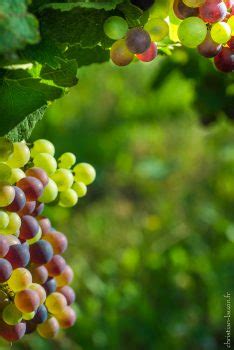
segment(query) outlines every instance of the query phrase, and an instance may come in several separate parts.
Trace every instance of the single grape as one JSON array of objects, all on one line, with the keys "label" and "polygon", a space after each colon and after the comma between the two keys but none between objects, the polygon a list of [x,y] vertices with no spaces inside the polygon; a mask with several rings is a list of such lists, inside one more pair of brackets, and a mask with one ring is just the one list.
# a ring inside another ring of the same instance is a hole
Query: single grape
[{"label": "single grape", "polygon": [[39,240],[39,241],[31,245],[30,244],[29,251],[30,249],[31,262],[40,265],[48,263],[52,258],[53,256],[53,251],[52,247],[50,243],[44,240]]},{"label": "single grape", "polygon": [[62,287],[71,283],[73,279],[74,274],[73,271],[70,266],[67,265],[61,275],[55,277],[56,282],[58,287]]},{"label": "single grape", "polygon": [[189,7],[181,0],[175,0],[173,5],[173,9],[175,14],[178,18],[182,20],[189,17],[194,17],[198,16],[199,11],[198,8],[193,8]]},{"label": "single grape", "polygon": [[10,246],[8,241],[7,238],[1,235],[0,236],[0,258],[1,258],[5,257],[9,250],[9,248]]},{"label": "single grape", "polygon": [[72,187],[72,188],[77,194],[79,198],[81,198],[85,196],[87,192],[87,186],[82,182],[78,182],[80,181],[76,182],[75,182]]},{"label": "single grape", "polygon": [[42,169],[40,168],[34,167],[32,168],[28,168],[30,169],[26,170],[26,175],[28,176],[37,178],[43,185],[44,188],[47,184],[48,184],[49,180],[47,173]]},{"label": "single grape", "polygon": [[4,182],[5,181],[9,181],[9,180],[11,177],[12,171],[10,167],[5,163],[0,162],[0,181]]},{"label": "single grape", "polygon": [[156,58],[158,50],[157,49],[157,45],[153,42],[152,41],[150,48],[145,52],[141,54],[137,54],[136,56],[140,61],[145,62],[150,62],[154,60]]},{"label": "single grape", "polygon": [[46,233],[51,231],[52,228],[51,223],[49,219],[45,217],[41,217],[37,218],[39,224],[41,228],[43,234],[47,234]]},{"label": "single grape", "polygon": [[49,141],[44,139],[38,139],[33,143],[33,147],[31,151],[33,157],[39,153],[46,153],[51,155],[54,156],[55,152],[55,148],[53,144]]},{"label": "single grape", "polygon": [[149,33],[146,31],[140,28],[134,28],[129,30],[126,36],[126,44],[130,52],[134,53],[135,54],[139,54],[144,52],[149,48],[151,43],[151,39]]},{"label": "single grape", "polygon": [[4,211],[1,211],[0,209],[0,229],[4,229],[8,226],[9,222],[9,218],[8,214]]},{"label": "single grape", "polygon": [[49,179],[49,183],[48,184],[44,189],[44,190],[43,194],[39,197],[39,201],[43,203],[48,203],[53,202],[56,198],[58,194],[58,188],[55,182],[51,179]]},{"label": "single grape", "polygon": [[15,184],[20,180],[25,177],[25,174],[23,170],[19,168],[12,168],[11,171],[10,184]]},{"label": "single grape", "polygon": [[18,212],[18,215],[21,217],[25,215],[31,215],[34,211],[36,207],[36,201],[27,201],[25,204],[25,205],[22,210]]},{"label": "single grape", "polygon": [[0,207],[5,207],[11,204],[13,201],[15,197],[15,190],[13,186],[5,185],[4,183],[0,183]]},{"label": "single grape", "polygon": [[222,72],[226,73],[233,72],[234,70],[234,51],[228,47],[223,47],[222,51],[214,58],[214,62],[217,69]]},{"label": "single grape", "polygon": [[22,321],[22,314],[13,303],[11,303],[5,307],[2,313],[2,317],[3,321],[9,325],[15,325]]},{"label": "single grape", "polygon": [[23,167],[29,162],[30,158],[30,151],[28,147],[25,142],[15,142],[13,145],[14,149],[13,154],[10,155],[7,161],[7,164],[13,168],[19,168]]},{"label": "single grape", "polygon": [[51,155],[47,153],[39,153],[35,156],[34,161],[34,165],[37,167],[41,168],[46,171],[47,175],[51,175],[56,171],[57,167],[57,163],[54,157]]},{"label": "single grape", "polygon": [[22,320],[32,320],[33,319],[35,315],[35,311],[28,313],[24,313],[22,318],[24,319]]},{"label": "single grape", "polygon": [[136,6],[143,10],[143,11],[147,10],[151,7],[152,7],[155,2],[155,0],[131,0],[131,3]]},{"label": "single grape", "polygon": [[61,274],[64,270],[66,266],[66,263],[63,257],[59,255],[54,255],[53,258],[44,266],[47,268],[49,276],[51,277],[55,277],[56,276],[61,275]]},{"label": "single grape", "polygon": [[52,293],[47,297],[45,304],[49,312],[56,315],[57,314],[61,313],[62,310],[67,306],[67,302],[66,299],[63,294],[56,292]]},{"label": "single grape", "polygon": [[46,307],[44,305],[40,305],[35,314],[34,318],[32,320],[33,323],[37,324],[41,324],[45,322],[48,318],[48,313]]},{"label": "single grape", "polygon": [[207,34],[207,28],[205,24],[200,18],[194,17],[189,17],[184,20],[180,25],[178,29],[178,35],[179,39],[183,45],[192,48],[194,48],[201,44],[205,39]]},{"label": "single grape", "polygon": [[86,185],[88,185],[95,181],[96,176],[96,172],[94,168],[90,164],[86,163],[80,163],[76,165],[73,170],[75,174],[75,181],[78,182],[82,182]]},{"label": "single grape", "polygon": [[6,228],[1,230],[1,233],[4,234],[8,235],[9,234],[18,235],[21,224],[21,220],[20,216],[16,213],[9,212],[8,215],[9,219],[9,223]]},{"label": "single grape", "polygon": [[221,1],[207,0],[203,6],[199,7],[199,15],[201,19],[205,22],[210,23],[214,23],[220,21],[221,21],[226,18],[227,12],[227,8],[224,2]]},{"label": "single grape", "polygon": [[73,153],[69,152],[65,152],[67,153],[63,153],[60,157],[58,161],[58,164],[59,168],[69,169],[74,165],[76,161],[76,157]]},{"label": "single grape", "polygon": [[226,44],[229,40],[231,37],[231,29],[229,25],[227,23],[223,22],[218,22],[213,25],[211,29],[211,36],[214,41],[219,44]]},{"label": "single grape", "polygon": [[70,305],[74,303],[76,297],[75,294],[74,290],[69,286],[62,286],[64,287],[59,287],[57,290],[57,291],[65,296],[67,303],[67,305]]},{"label": "single grape", "polygon": [[24,244],[17,244],[10,246],[9,250],[6,256],[5,257],[11,264],[14,269],[27,266],[30,260],[29,248],[27,243],[22,243]]},{"label": "single grape", "polygon": [[199,53],[203,56],[207,58],[211,58],[216,56],[222,49],[222,45],[218,44],[215,42],[213,40],[211,36],[209,31],[208,30],[206,38],[203,43],[200,44],[197,48]]},{"label": "single grape", "polygon": [[16,186],[13,186],[15,192],[15,196],[13,201],[12,201],[10,205],[6,206],[5,209],[6,210],[10,212],[17,212],[21,211],[24,207],[26,203],[26,198],[24,193],[22,189]]},{"label": "single grape", "polygon": [[124,39],[120,39],[113,44],[111,48],[110,55],[111,59],[115,65],[120,66],[125,66],[131,63],[134,57],[134,56],[128,49],[126,45],[126,41]]},{"label": "single grape", "polygon": [[78,200],[78,196],[76,192],[72,189],[69,189],[65,191],[60,193],[59,201],[59,205],[66,208],[75,206],[77,204]]},{"label": "single grape", "polygon": [[8,281],[12,273],[12,266],[9,261],[3,258],[0,258],[0,283],[4,283],[4,282]]},{"label": "single grape", "polygon": [[54,292],[56,291],[57,284],[55,279],[53,278],[48,278],[48,280],[43,284],[43,288],[45,289],[47,295],[49,295]]},{"label": "single grape", "polygon": [[0,161],[7,161],[10,155],[13,154],[14,149],[13,144],[11,141],[4,137],[0,137]]},{"label": "single grape", "polygon": [[104,23],[104,24],[103,28],[106,35],[110,38],[114,40],[122,39],[124,37],[128,30],[128,25],[125,19],[121,17],[117,16],[110,16]]},{"label": "single grape", "polygon": [[12,274],[8,282],[9,287],[15,292],[18,292],[27,288],[32,282],[32,278],[31,274],[27,269],[23,268],[18,268],[14,270],[13,270]]},{"label": "single grape", "polygon": [[42,285],[43,284],[47,281],[48,277],[48,272],[44,265],[39,266],[33,265],[35,266],[31,266],[30,269],[32,276],[33,283],[37,283]]},{"label": "single grape", "polygon": [[56,318],[54,317],[50,317],[48,320],[43,323],[38,325],[37,330],[40,335],[44,338],[48,339],[53,338],[56,336],[59,330],[59,324]]},{"label": "single grape", "polygon": [[74,180],[73,175],[71,171],[67,169],[63,169],[61,168],[57,170],[51,177],[55,182],[58,188],[58,192],[59,190],[60,192],[68,190],[72,185]]},{"label": "single grape", "polygon": [[26,177],[17,182],[17,187],[21,188],[24,191],[26,198],[27,201],[35,201],[42,195],[43,191],[43,184],[37,178],[29,176]]},{"label": "single grape", "polygon": [[35,237],[39,230],[39,225],[37,220],[33,217],[29,215],[26,215],[21,218],[20,237],[19,235],[20,239],[25,240],[31,239],[31,238]]},{"label": "single grape", "polygon": [[36,283],[32,283],[29,287],[29,289],[34,291],[38,294],[40,301],[40,305],[44,304],[44,303],[46,299],[46,292],[44,288],[39,284]]},{"label": "single grape", "polygon": [[69,328],[73,326],[76,320],[76,314],[74,310],[69,306],[68,306],[61,310],[61,311],[56,317],[58,321],[61,328],[64,329]]},{"label": "single grape", "polygon": [[57,231],[50,231],[52,232],[48,232],[43,235],[43,239],[49,242],[52,246],[55,255],[56,254],[63,254],[67,248],[68,244],[68,243],[67,239],[65,235]]},{"label": "single grape", "polygon": [[9,234],[5,235],[7,236],[4,236],[6,239],[9,245],[9,246],[17,244],[20,244],[21,243],[17,237],[13,235]]},{"label": "single grape", "polygon": [[35,311],[39,307],[40,303],[40,299],[38,293],[35,291],[30,289],[26,289],[16,293],[14,300],[14,302],[18,310],[19,310],[23,313],[29,313]]},{"label": "single grape", "polygon": [[160,18],[151,18],[147,23],[144,28],[150,35],[152,41],[158,42],[164,39],[169,33],[169,27],[168,23],[164,20]]}]

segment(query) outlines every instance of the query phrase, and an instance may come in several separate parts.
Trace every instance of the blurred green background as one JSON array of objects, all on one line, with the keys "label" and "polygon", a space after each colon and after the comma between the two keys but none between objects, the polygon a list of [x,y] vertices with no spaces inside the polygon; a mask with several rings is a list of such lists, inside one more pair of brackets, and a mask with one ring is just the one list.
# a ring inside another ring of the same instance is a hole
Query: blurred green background
[{"label": "blurred green background", "polygon": [[[89,189],[88,194],[73,211],[50,206],[47,212],[56,228],[67,234],[70,244],[66,256],[75,271],[73,286],[76,291],[78,320],[73,328],[60,334],[57,340],[47,341],[36,335],[27,336],[20,342],[13,345],[12,349],[45,350],[49,349],[66,350],[169,350],[218,350],[224,348],[225,334],[225,302],[223,294],[234,291],[233,267],[234,217],[234,153],[233,102],[234,84],[231,76],[216,72],[209,61],[181,48],[170,57],[163,57],[150,64],[135,63],[124,69],[120,69],[108,63],[79,69],[80,84],[66,96],[52,105],[48,110],[47,116],[34,131],[32,140],[40,137],[47,138],[55,144],[58,156],[65,151],[72,151],[78,155],[78,160],[90,162],[97,169],[97,180]],[[0,350],[9,348],[1,342]]]}]

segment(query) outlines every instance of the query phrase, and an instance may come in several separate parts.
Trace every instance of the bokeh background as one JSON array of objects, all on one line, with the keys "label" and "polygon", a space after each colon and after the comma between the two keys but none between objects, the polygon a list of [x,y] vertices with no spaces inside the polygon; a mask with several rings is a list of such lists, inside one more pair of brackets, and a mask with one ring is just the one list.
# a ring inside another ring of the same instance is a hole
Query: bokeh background
[{"label": "bokeh background", "polygon": [[[76,308],[78,316],[77,322],[73,328],[60,334],[55,341],[47,341],[36,335],[27,336],[20,342],[12,345],[12,349],[45,350],[166,350],[219,350],[224,348],[225,334],[225,293],[234,291],[233,271],[234,213],[234,129],[232,120],[234,116],[233,104],[234,88],[233,77],[216,72],[209,61],[198,57],[196,53],[179,49],[170,57],[162,57],[150,64],[135,63],[124,69],[117,68],[110,63],[85,67],[79,70],[80,83],[65,97],[50,106],[47,115],[34,131],[32,140],[40,137],[49,139],[55,144],[58,156],[65,151],[76,152],[79,161],[87,161],[94,165],[97,171],[97,180],[89,189],[88,194],[73,211],[51,206],[47,211],[55,228],[67,234],[70,244],[66,257],[76,273],[73,285],[77,294]],[[5,350],[11,347],[5,343],[0,343],[0,349]]]}]

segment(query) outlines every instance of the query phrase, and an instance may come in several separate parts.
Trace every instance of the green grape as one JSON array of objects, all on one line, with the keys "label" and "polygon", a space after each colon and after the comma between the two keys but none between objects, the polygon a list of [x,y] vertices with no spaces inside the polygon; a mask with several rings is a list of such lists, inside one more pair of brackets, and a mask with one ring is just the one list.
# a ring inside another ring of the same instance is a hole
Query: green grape
[{"label": "green grape", "polygon": [[194,8],[199,7],[205,3],[207,1],[205,0],[183,0],[184,4],[188,6],[189,7],[190,7]]},{"label": "green grape", "polygon": [[22,319],[22,313],[16,308],[15,304],[11,303],[12,304],[7,305],[4,309],[2,313],[2,317],[3,321],[9,325],[13,325],[11,326],[18,324]]},{"label": "green grape", "polygon": [[17,213],[9,212],[8,215],[9,219],[9,223],[5,229],[1,230],[1,233],[6,235],[11,234],[16,235],[18,238],[20,228],[21,226],[21,219],[19,215]]},{"label": "green grape", "polygon": [[122,39],[120,39],[113,44],[111,48],[110,55],[112,61],[115,65],[120,66],[125,66],[131,63],[134,57],[133,53],[129,51],[129,50],[126,44],[126,40]]},{"label": "green grape", "polygon": [[69,152],[65,152],[67,153],[63,153],[59,159],[59,168],[69,169],[74,165],[76,161],[76,157],[73,153]]},{"label": "green grape", "polygon": [[13,186],[5,185],[4,183],[0,183],[0,207],[5,207],[9,205],[13,202],[15,195],[15,191]]},{"label": "green grape", "polygon": [[228,20],[227,22],[230,27],[232,32],[232,36],[234,36],[234,15],[232,15]]},{"label": "green grape", "polygon": [[151,18],[147,23],[144,28],[150,35],[152,41],[157,42],[158,42],[164,39],[169,33],[169,27],[168,23],[164,20],[160,18]]},{"label": "green grape", "polygon": [[0,166],[0,181],[9,181],[10,177],[11,177],[12,171],[10,167],[5,163],[2,163],[1,161]]},{"label": "green grape", "polygon": [[87,188],[85,184],[82,182],[75,182],[72,187],[72,188],[77,194],[79,198],[81,198],[85,196],[87,192]]},{"label": "green grape", "polygon": [[76,205],[78,201],[78,196],[76,192],[72,189],[68,189],[67,191],[61,192],[59,200],[59,205],[63,207],[72,207]]},{"label": "green grape", "polygon": [[23,319],[26,320],[30,320],[34,318],[36,312],[35,311],[28,313],[24,313],[22,316]]},{"label": "green grape", "polygon": [[4,229],[8,226],[9,222],[9,217],[7,213],[3,211],[0,211],[0,229]]},{"label": "green grape", "polygon": [[184,46],[186,46],[190,48],[194,48],[201,44],[205,39],[207,34],[207,29],[206,25],[200,18],[194,17],[189,17],[184,20],[180,25],[178,29],[178,35],[179,39]]},{"label": "green grape", "polygon": [[33,147],[31,151],[32,158],[33,157],[34,157],[39,153],[46,153],[51,155],[54,156],[55,152],[55,148],[53,144],[49,141],[44,139],[38,139],[33,143]]},{"label": "green grape", "polygon": [[13,271],[10,278],[7,282],[10,288],[13,292],[18,292],[27,288],[32,284],[32,276],[30,272],[30,271],[25,268],[18,268],[14,270]]},{"label": "green grape", "polygon": [[9,157],[13,152],[13,143],[11,141],[4,137],[0,137],[0,161],[7,161]]},{"label": "green grape", "polygon": [[31,245],[35,243],[40,240],[42,235],[42,231],[40,227],[39,228],[38,233],[32,238],[27,240],[27,242],[30,246]]},{"label": "green grape", "polygon": [[58,169],[51,177],[55,182],[60,192],[64,191],[68,189],[72,186],[74,180],[73,175],[71,171],[67,169]]},{"label": "green grape", "polygon": [[126,20],[121,17],[117,16],[111,16],[105,21],[104,26],[103,28],[106,35],[110,38],[114,40],[122,39],[125,35],[128,30],[128,25],[126,21]]},{"label": "green grape", "polygon": [[218,22],[214,24],[211,29],[211,36],[213,40],[219,44],[226,44],[227,42],[231,37],[231,29],[229,25],[227,23],[223,22]]},{"label": "green grape", "polygon": [[27,164],[30,159],[30,151],[28,147],[25,142],[21,141],[23,142],[17,142],[13,144],[14,148],[13,154],[8,158],[7,163],[10,166],[14,168],[19,168],[23,167]]},{"label": "green grape", "polygon": [[11,171],[10,183],[13,184],[17,183],[20,180],[26,176],[23,170],[19,168],[12,168]]},{"label": "green grape", "polygon": [[41,168],[46,171],[48,175],[50,175],[54,173],[56,171],[57,167],[57,163],[54,157],[51,155],[47,153],[39,153],[35,156],[34,161],[34,165],[37,167]]},{"label": "green grape", "polygon": [[39,197],[39,201],[43,203],[49,203],[55,200],[58,194],[58,188],[55,182],[51,179],[49,179],[49,182],[44,189],[43,193],[41,197]]},{"label": "green grape", "polygon": [[75,181],[78,182],[82,182],[86,185],[88,185],[90,184],[95,180],[96,176],[96,172],[94,168],[90,164],[86,163],[80,163],[76,165],[73,170],[75,174]]}]

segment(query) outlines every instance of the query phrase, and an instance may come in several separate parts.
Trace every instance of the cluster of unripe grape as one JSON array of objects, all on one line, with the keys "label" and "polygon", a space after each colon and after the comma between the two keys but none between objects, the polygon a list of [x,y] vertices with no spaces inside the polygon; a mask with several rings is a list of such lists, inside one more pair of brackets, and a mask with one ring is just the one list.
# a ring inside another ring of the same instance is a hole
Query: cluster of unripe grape
[{"label": "cluster of unripe grape", "polygon": [[218,70],[225,72],[232,72],[234,69],[234,0],[174,0],[174,11],[177,17],[182,21],[178,29],[178,35],[179,39],[183,45],[192,48],[196,48],[201,55],[208,58],[214,58],[214,63]]},{"label": "cluster of unripe grape", "polygon": [[64,329],[72,326],[76,319],[76,314],[71,306],[75,300],[75,293],[69,285],[73,278],[73,271],[62,256],[66,249],[68,244],[66,236],[52,227],[50,220],[42,215],[45,203],[54,203],[66,208],[76,205],[79,197],[83,197],[87,190],[86,186],[93,182],[95,178],[95,170],[91,165],[84,163],[75,165],[76,159],[75,155],[71,153],[64,153],[57,162],[54,157],[54,147],[52,143],[46,140],[36,140],[31,148],[24,142],[17,142],[13,144],[4,138],[0,138],[0,337],[10,342],[19,340],[26,334],[36,331],[44,338],[53,338],[57,334],[60,328]]}]

